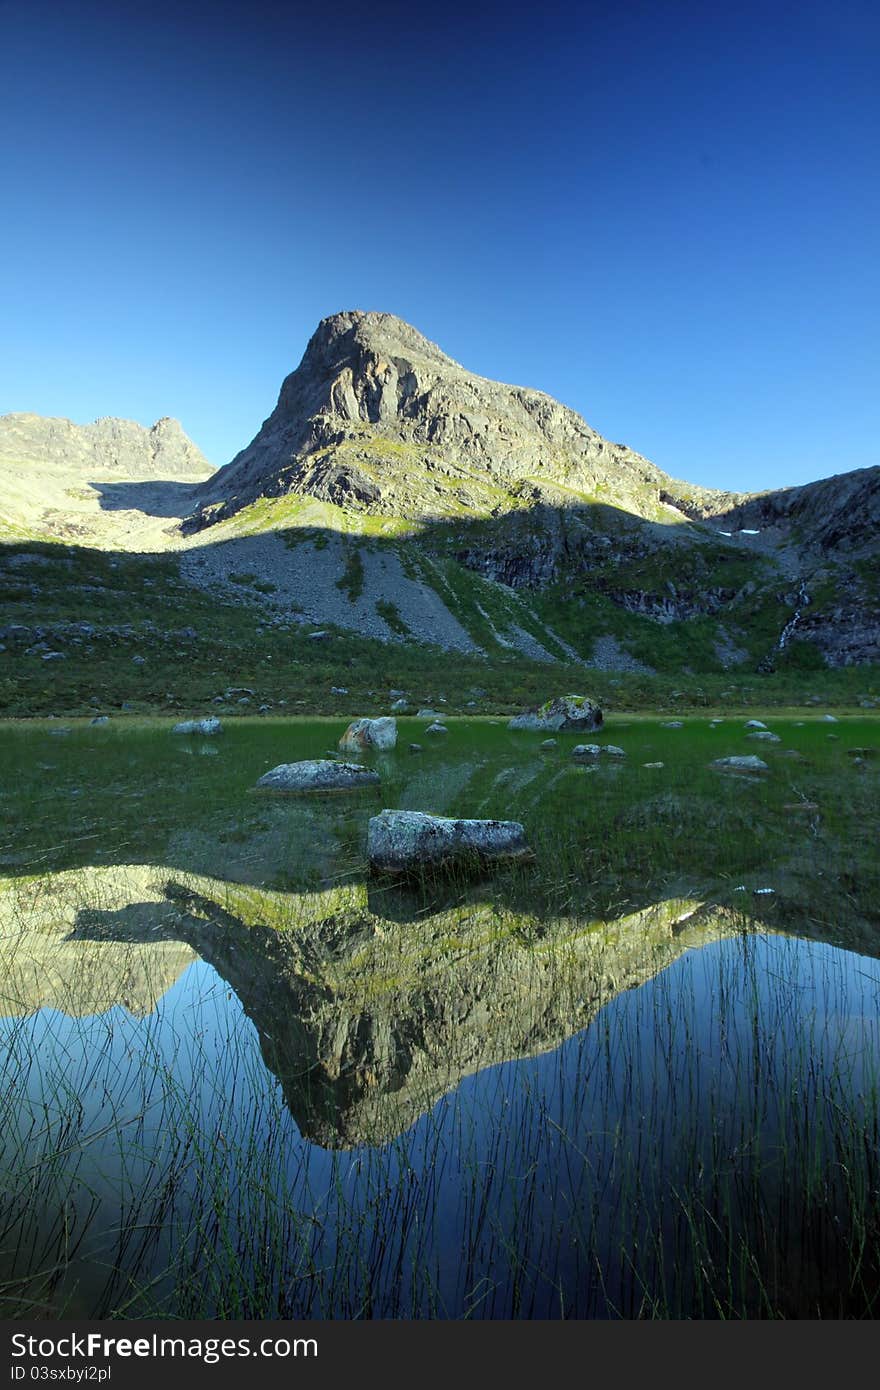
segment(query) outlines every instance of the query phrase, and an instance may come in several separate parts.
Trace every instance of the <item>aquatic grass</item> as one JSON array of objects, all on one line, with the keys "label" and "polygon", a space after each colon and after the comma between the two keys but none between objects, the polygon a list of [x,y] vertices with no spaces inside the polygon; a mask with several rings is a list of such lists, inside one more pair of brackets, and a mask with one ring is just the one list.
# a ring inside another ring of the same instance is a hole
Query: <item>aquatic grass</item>
[{"label": "aquatic grass", "polygon": [[[121,1217],[112,1257],[116,1269],[128,1267],[124,1293],[113,1279],[100,1315],[145,1310],[196,1316],[734,1316],[848,1311],[874,1296],[864,1270],[877,1172],[855,1145],[860,1140],[876,1148],[876,1103],[861,1117],[853,1099],[853,1057],[836,1045],[822,1067],[808,1027],[796,1048],[782,1051],[785,1073],[761,1072],[770,1100],[757,1092],[751,1069],[783,1015],[793,1022],[788,996],[764,994],[757,1013],[751,978],[743,985],[737,956],[706,965],[703,980],[691,968],[682,991],[660,977],[652,995],[628,996],[623,1010],[610,1001],[594,1026],[517,1077],[512,1064],[490,1069],[386,1146],[320,1155],[300,1144],[295,1163],[279,1162],[292,1127],[264,1087],[255,1110],[226,1099],[257,1080],[241,1038],[212,1087],[195,1099],[184,1078],[204,1057],[200,1026],[187,1036],[186,1066],[167,1074],[152,1135],[175,1133],[162,1173]],[[733,989],[742,1014],[727,1043],[720,1075],[701,1065],[693,991],[701,987],[727,994],[722,1022],[732,1023]],[[788,1307],[791,1262],[815,1249],[813,1271],[832,1255],[837,1276],[845,1256],[849,1282],[811,1293],[816,1310]],[[794,1123],[774,1131],[770,1111],[806,1083],[827,1103],[806,1132]],[[865,1179],[834,1188],[828,1155]],[[756,972],[759,961],[746,937],[734,948]],[[161,1249],[137,1232],[167,1229]],[[657,1067],[672,1067],[675,1085],[658,1085]],[[792,966],[793,943],[782,942],[783,965]],[[829,1218],[849,1218],[834,1240]],[[133,1111],[145,1134],[147,1112],[140,1103]],[[782,1141],[762,1152],[762,1131]],[[64,1251],[59,1229],[47,1234]],[[80,1131],[80,1159],[90,1137]],[[152,1271],[157,1254],[170,1263]]]}]

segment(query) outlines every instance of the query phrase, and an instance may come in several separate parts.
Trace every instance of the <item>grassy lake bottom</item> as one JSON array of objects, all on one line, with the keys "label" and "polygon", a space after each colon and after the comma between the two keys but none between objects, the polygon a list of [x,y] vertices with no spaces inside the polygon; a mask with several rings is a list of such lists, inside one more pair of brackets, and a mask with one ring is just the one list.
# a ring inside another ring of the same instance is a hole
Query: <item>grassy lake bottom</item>
[{"label": "grassy lake bottom", "polygon": [[[880,1306],[880,858],[877,852],[880,722],[868,718],[764,715],[772,739],[751,739],[745,714],[722,719],[613,717],[598,734],[557,734],[554,747],[492,719],[449,719],[447,735],[427,735],[425,720],[400,719],[397,749],[364,757],[381,775],[381,788],[346,795],[283,797],[253,790],[268,767],[334,751],[346,720],[229,720],[218,738],[172,735],[168,721],[46,721],[0,727],[5,776],[0,792],[0,1313],[7,1317],[421,1318],[876,1317]],[[396,886],[367,874],[366,822],[383,807],[523,821],[536,860],[477,877]],[[757,754],[766,770],[719,770],[715,759]],[[586,739],[624,752],[580,759],[571,750]]]}]

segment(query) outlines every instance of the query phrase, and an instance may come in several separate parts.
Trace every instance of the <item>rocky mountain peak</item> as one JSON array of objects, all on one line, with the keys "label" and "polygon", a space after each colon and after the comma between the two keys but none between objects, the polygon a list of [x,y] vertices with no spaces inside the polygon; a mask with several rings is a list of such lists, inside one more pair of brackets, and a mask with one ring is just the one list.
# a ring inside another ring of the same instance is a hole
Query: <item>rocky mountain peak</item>
[{"label": "rocky mountain peak", "polygon": [[306,349],[300,368],[333,372],[347,365],[352,366],[370,355],[391,360],[398,358],[423,359],[454,367],[459,366],[414,327],[395,315],[382,312],[354,310],[337,313],[321,320]]},{"label": "rocky mountain peak", "polygon": [[298,366],[283,382],[277,404],[250,445],[210,480],[187,530],[227,518],[258,499],[296,493],[338,506],[408,519],[490,515],[514,507],[549,496],[576,505],[599,499],[649,517],[672,506],[681,488],[648,461],[624,446],[606,441],[575,412],[541,392],[501,383],[470,373],[408,323],[388,313],[348,311],[321,320]]}]

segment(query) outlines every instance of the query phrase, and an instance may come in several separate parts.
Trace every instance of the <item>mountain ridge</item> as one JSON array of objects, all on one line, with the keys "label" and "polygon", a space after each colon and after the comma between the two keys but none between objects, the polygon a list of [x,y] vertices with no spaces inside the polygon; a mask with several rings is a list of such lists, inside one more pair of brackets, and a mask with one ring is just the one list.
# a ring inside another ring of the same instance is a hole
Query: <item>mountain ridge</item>
[{"label": "mountain ridge", "polygon": [[65,417],[45,417],[27,412],[15,412],[0,416],[0,462],[21,462],[37,456],[44,464],[87,469],[123,471],[126,477],[147,472],[163,478],[181,475],[196,477],[214,470],[177,420],[166,416],[147,427],[120,417],[104,416],[86,424],[78,424]]},{"label": "mountain ridge", "polygon": [[749,662],[762,671],[789,659],[835,666],[880,661],[880,592],[876,561],[880,528],[880,468],[858,469],[799,487],[751,494],[703,488],[673,478],[627,446],[604,439],[581,416],[545,393],[473,375],[412,326],[393,315],[357,310],[323,318],[253,441],[215,472],[175,421],[165,417],[150,428],[106,416],[88,426],[23,414],[0,417],[0,528],[9,539],[50,539],[144,553],[180,550],[180,576],[220,600],[257,604],[275,620],[327,624],[385,642],[425,642],[505,659],[574,660],[618,670],[723,669]]}]

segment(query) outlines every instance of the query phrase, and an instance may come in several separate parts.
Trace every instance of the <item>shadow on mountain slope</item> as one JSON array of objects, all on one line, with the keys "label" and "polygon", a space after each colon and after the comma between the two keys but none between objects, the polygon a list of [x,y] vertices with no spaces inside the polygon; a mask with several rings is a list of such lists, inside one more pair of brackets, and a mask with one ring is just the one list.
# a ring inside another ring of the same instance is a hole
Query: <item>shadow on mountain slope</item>
[{"label": "shadow on mountain slope", "polygon": [[102,480],[88,483],[99,495],[101,509],[109,512],[128,511],[139,511],[149,517],[176,519],[183,519],[191,509],[200,484],[166,480],[155,480],[124,482],[113,482]]}]

